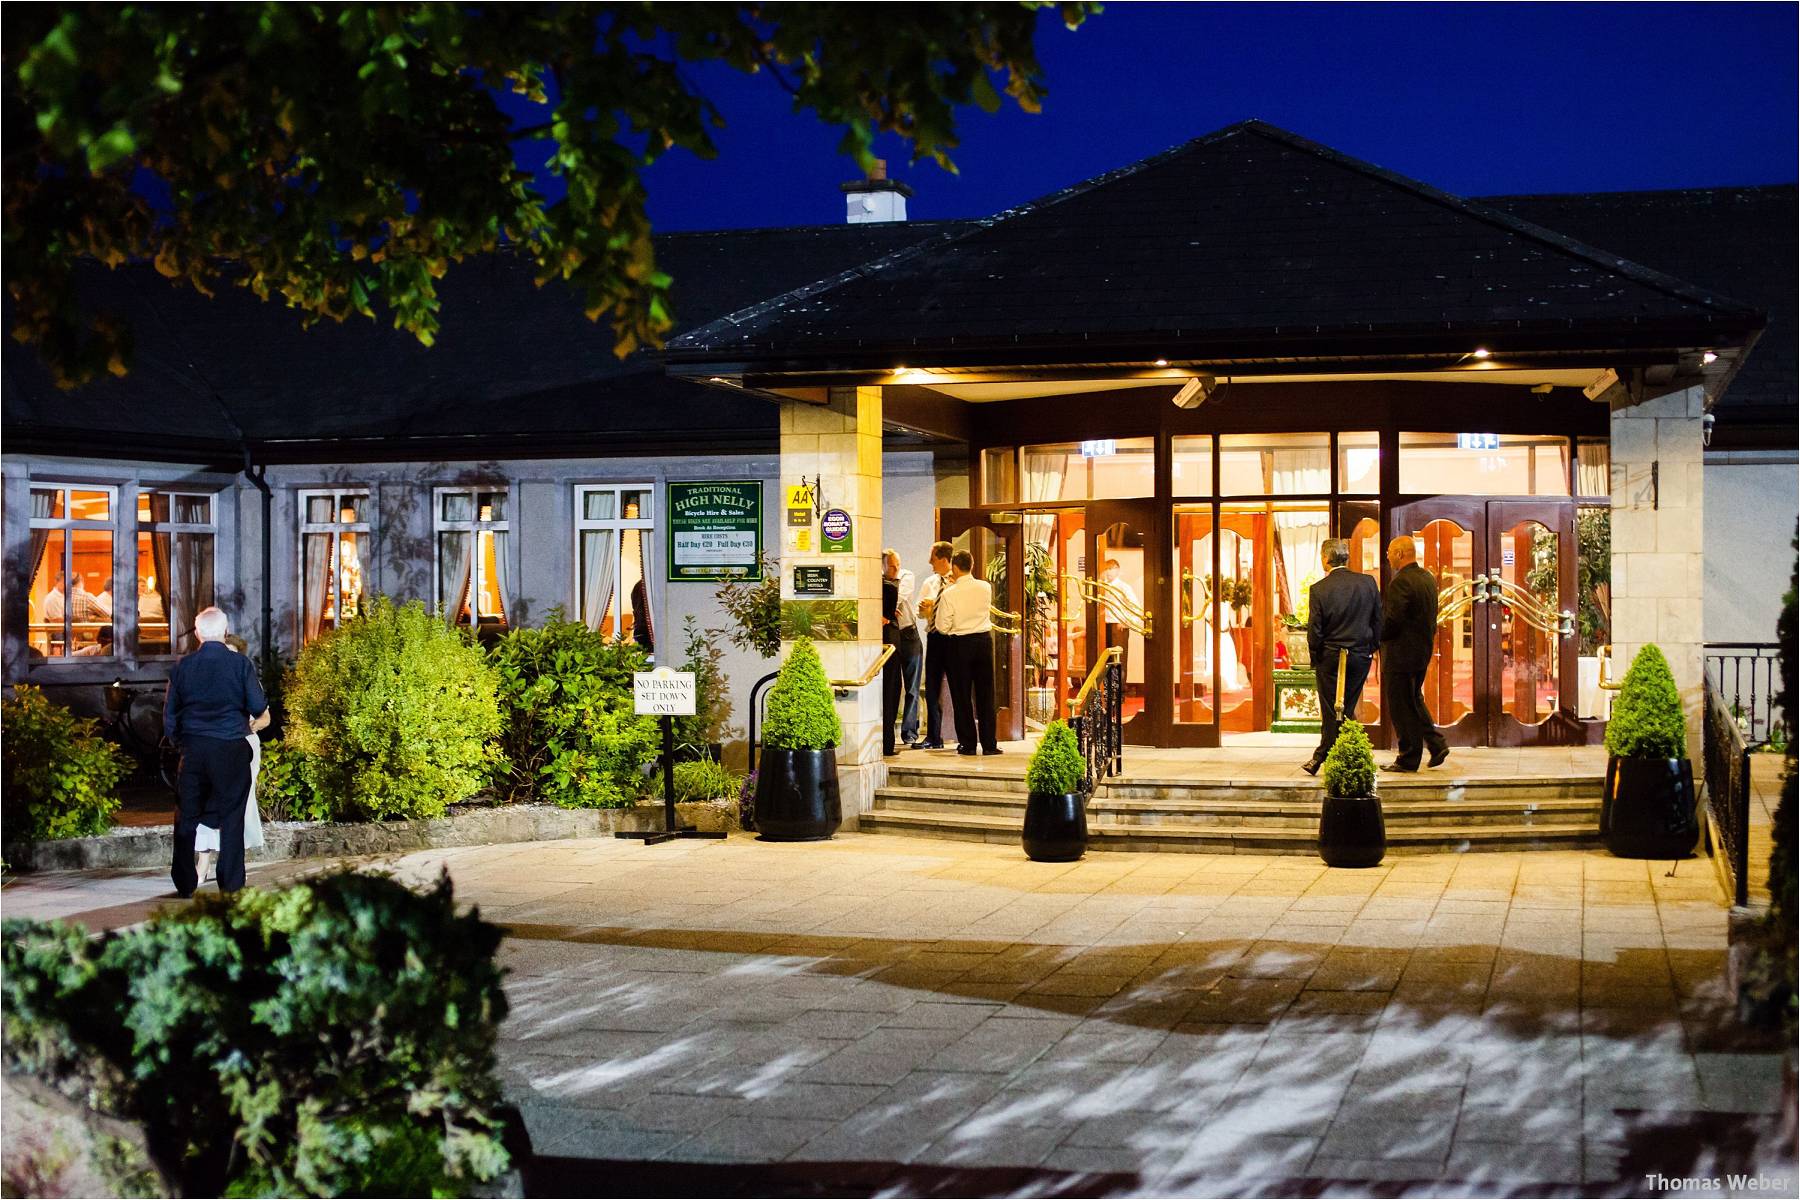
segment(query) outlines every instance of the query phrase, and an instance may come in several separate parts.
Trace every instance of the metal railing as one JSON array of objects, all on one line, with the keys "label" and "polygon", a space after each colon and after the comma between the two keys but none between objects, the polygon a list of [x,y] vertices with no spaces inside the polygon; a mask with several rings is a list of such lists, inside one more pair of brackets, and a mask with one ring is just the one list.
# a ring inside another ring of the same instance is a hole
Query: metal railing
[{"label": "metal railing", "polygon": [[1091,796],[1100,780],[1122,772],[1123,680],[1122,647],[1109,647],[1103,652],[1081,687],[1071,707],[1072,716],[1070,722],[1085,761],[1084,795]]},{"label": "metal railing", "polygon": [[1725,859],[1733,879],[1735,905],[1742,907],[1748,903],[1748,856],[1751,773],[1750,750],[1739,724],[1709,675],[1705,681],[1704,731],[1703,735],[1706,801],[1721,841]]},{"label": "metal railing", "polygon": [[1735,721],[1749,746],[1759,746],[1768,741],[1775,728],[1772,711],[1778,665],[1779,643],[1707,643],[1704,647],[1707,680],[1717,688],[1727,712]]}]

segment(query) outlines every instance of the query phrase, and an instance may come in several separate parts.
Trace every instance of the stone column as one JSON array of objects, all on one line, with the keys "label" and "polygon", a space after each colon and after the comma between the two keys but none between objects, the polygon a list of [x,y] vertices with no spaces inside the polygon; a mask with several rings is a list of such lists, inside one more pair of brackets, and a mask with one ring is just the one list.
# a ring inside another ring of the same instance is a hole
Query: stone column
[{"label": "stone column", "polygon": [[1611,414],[1612,578],[1613,675],[1621,679],[1638,650],[1646,643],[1657,642],[1667,659],[1683,699],[1690,753],[1698,775],[1703,758],[1700,748],[1704,700],[1703,679],[1703,388],[1693,387],[1624,407],[1615,406]]},{"label": "stone column", "polygon": [[[840,508],[850,515],[853,532],[851,553],[823,553],[816,519],[803,549],[790,526],[783,526],[781,561],[783,605],[810,603],[829,613],[818,597],[798,597],[793,589],[795,566],[831,566],[835,580],[830,601],[855,603],[855,637],[836,640],[813,636],[829,679],[858,679],[881,652],[880,592],[882,535],[882,399],[880,387],[831,388],[826,406],[788,400],[782,403],[780,477],[784,517],[788,488],[815,483],[821,491],[817,512]],[[870,809],[874,790],[887,779],[880,732],[881,690],[879,679],[837,701],[845,734],[837,755],[846,829],[855,829],[860,815]]]}]

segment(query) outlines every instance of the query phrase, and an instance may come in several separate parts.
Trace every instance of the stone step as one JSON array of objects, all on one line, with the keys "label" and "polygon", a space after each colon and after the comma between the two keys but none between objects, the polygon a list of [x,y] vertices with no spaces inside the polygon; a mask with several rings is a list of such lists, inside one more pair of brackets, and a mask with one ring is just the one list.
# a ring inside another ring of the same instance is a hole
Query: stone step
[{"label": "stone step", "polygon": [[[1317,826],[1323,798],[1296,800],[1121,800],[1108,796],[1090,805],[1090,818],[1115,824],[1189,824],[1304,828]],[[1493,799],[1471,800],[1435,797],[1397,800],[1383,795],[1383,815],[1389,829],[1444,825],[1591,824],[1598,829],[1600,798],[1587,799],[1516,800]]]},{"label": "stone step", "polygon": [[950,765],[925,767],[890,763],[888,767],[888,786],[1006,792],[1014,792],[1021,796],[1026,793],[1025,774],[1022,762],[1017,769],[1002,771],[977,771],[959,770]]},{"label": "stone step", "polygon": [[933,787],[899,787],[887,786],[876,789],[874,797],[876,810],[956,813],[965,812],[1000,816],[1009,815],[1022,821],[1028,793]]},{"label": "stone step", "polygon": [[[1116,824],[1097,820],[1090,822],[1090,847],[1107,850],[1158,850],[1215,853],[1316,854],[1316,824],[1310,827],[1142,824]],[[1476,825],[1431,824],[1389,829],[1389,848],[1392,853],[1459,851],[1489,851],[1597,846],[1601,842],[1596,821],[1563,821],[1538,824],[1521,823]],[[1020,818],[980,813],[909,811],[880,808],[861,817],[860,828],[866,832],[1017,844],[1021,835]]]}]

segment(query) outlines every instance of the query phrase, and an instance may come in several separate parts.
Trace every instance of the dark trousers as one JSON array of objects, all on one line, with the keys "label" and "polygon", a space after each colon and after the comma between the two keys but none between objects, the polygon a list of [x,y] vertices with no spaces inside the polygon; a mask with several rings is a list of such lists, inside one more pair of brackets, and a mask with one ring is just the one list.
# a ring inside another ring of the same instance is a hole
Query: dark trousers
[{"label": "dark trousers", "polygon": [[1384,703],[1393,722],[1398,744],[1396,765],[1413,769],[1420,765],[1424,750],[1428,747],[1434,756],[1447,750],[1447,742],[1436,726],[1423,698],[1422,687],[1428,670],[1400,671],[1383,669],[1382,682]]},{"label": "dark trousers", "polygon": [[882,738],[884,755],[896,754],[895,724],[900,712],[903,681],[903,673],[900,656],[901,652],[897,641],[887,641],[886,644],[895,645],[895,652],[887,661],[882,670]]},{"label": "dark trousers", "polygon": [[924,669],[927,710],[927,728],[924,736],[928,743],[941,744],[944,720],[943,705],[943,691],[951,673],[952,642],[949,636],[936,630],[930,630],[926,641]]},{"label": "dark trousers", "polygon": [[1108,648],[1116,646],[1123,650],[1120,661],[1122,676],[1129,668],[1129,641],[1131,632],[1130,628],[1121,622],[1106,622],[1105,627],[1105,641]]},{"label": "dark trousers", "polygon": [[235,892],[245,885],[244,814],[250,789],[252,752],[246,738],[223,739],[192,737],[183,744],[177,785],[178,799],[171,878],[178,893],[190,895],[198,885],[195,858],[196,826],[202,823],[219,830],[220,838],[217,879],[220,892]]},{"label": "dark trousers", "polygon": [[1336,703],[1341,652],[1337,649],[1327,647],[1315,661],[1314,668],[1318,686],[1322,721],[1321,740],[1315,754],[1315,760],[1323,761],[1335,742],[1344,719],[1353,718],[1357,710],[1373,656],[1350,652],[1344,662],[1343,701],[1341,708]]},{"label": "dark trousers", "polygon": [[972,750],[978,746],[990,752],[998,753],[993,672],[993,648],[991,632],[957,635],[953,640],[951,687],[953,706],[959,749]]},{"label": "dark trousers", "polygon": [[902,693],[901,740],[908,743],[918,741],[920,724],[919,707],[919,693],[924,654],[922,644],[916,629],[904,629],[899,635],[895,657],[900,663],[902,678]]}]

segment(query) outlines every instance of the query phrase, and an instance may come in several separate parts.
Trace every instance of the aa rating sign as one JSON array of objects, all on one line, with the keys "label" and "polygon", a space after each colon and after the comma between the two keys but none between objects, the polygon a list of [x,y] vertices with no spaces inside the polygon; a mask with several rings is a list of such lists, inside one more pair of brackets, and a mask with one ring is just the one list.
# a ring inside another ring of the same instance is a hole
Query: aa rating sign
[{"label": "aa rating sign", "polygon": [[681,716],[694,715],[696,710],[695,675],[691,672],[679,672],[667,667],[660,667],[651,671],[634,673],[634,693],[635,711],[638,715]]}]

